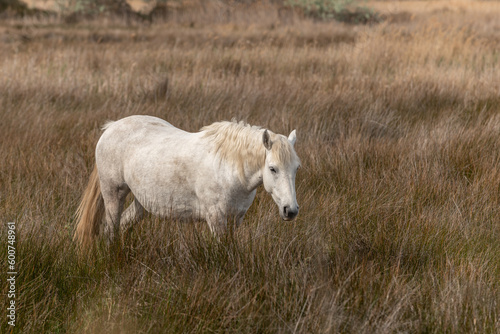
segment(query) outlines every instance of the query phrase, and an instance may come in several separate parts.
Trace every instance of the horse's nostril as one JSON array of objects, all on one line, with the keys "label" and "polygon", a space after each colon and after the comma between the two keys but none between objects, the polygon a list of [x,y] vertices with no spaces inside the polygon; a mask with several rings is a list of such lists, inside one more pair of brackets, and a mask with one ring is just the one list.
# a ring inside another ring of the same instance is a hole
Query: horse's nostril
[{"label": "horse's nostril", "polygon": [[287,217],[288,217],[290,209],[290,208],[289,206],[285,206],[283,209],[284,216]]}]

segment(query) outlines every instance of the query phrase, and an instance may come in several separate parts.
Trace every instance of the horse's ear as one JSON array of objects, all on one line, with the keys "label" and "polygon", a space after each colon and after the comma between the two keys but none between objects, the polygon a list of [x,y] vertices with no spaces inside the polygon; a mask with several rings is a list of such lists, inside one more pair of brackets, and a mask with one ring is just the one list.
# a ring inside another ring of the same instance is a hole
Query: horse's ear
[{"label": "horse's ear", "polygon": [[271,150],[273,142],[272,144],[272,142],[269,134],[267,130],[265,130],[263,134],[263,143],[265,147],[267,150]]},{"label": "horse's ear", "polygon": [[296,141],[296,130],[294,129],[290,134],[288,138],[288,139],[292,146],[294,146],[294,145]]}]

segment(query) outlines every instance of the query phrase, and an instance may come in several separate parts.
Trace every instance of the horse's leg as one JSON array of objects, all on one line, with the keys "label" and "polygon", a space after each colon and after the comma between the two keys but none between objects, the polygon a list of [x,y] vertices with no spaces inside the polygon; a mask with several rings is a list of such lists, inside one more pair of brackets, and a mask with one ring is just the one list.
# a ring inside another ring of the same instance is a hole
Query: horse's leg
[{"label": "horse's leg", "polygon": [[136,223],[141,220],[144,215],[144,209],[142,205],[136,200],[138,199],[134,199],[133,203],[129,205],[129,207],[125,210],[121,216],[120,223],[120,227],[123,232],[127,231],[130,228]]},{"label": "horse's leg", "polygon": [[219,238],[221,236],[226,232],[227,228],[227,217],[221,213],[219,209],[215,207],[213,207],[208,210],[208,212],[206,216],[206,220],[212,233],[217,237]]},{"label": "horse's leg", "polygon": [[108,244],[114,241],[116,237],[119,233],[120,225],[120,217],[122,212],[125,199],[130,190],[125,184],[118,186],[103,186],[101,183],[101,189],[104,202],[105,206],[106,216],[106,224],[104,230],[105,235],[108,237]]}]

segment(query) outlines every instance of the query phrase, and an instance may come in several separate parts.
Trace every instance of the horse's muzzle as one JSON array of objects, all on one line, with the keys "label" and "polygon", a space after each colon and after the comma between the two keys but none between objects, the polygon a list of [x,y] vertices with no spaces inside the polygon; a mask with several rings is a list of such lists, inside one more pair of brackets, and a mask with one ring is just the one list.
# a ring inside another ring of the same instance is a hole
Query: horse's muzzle
[{"label": "horse's muzzle", "polygon": [[290,206],[284,206],[282,210],[282,216],[283,220],[288,221],[292,220],[298,215],[299,209],[298,207],[295,209],[290,208]]}]

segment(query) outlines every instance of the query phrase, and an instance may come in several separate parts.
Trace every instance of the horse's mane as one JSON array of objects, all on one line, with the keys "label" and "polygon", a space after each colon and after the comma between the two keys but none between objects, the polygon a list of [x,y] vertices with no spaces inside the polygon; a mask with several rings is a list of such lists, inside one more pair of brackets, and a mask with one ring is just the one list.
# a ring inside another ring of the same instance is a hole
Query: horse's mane
[{"label": "horse's mane", "polygon": [[[214,123],[201,129],[204,133],[203,137],[206,138],[214,144],[217,153],[221,160],[226,161],[234,165],[238,170],[241,180],[244,181],[244,177],[245,167],[251,170],[256,170],[261,169],[265,161],[265,148],[263,144],[262,137],[264,129],[260,127],[250,125],[242,121],[238,122],[234,121],[223,121]],[[278,135],[268,130],[273,145],[271,152],[278,162],[287,163],[298,158],[292,146],[284,136]]]},{"label": "horse's mane", "polygon": [[204,133],[204,137],[213,143],[215,147],[216,153],[222,161],[226,161],[235,166],[238,170],[241,179],[245,178],[244,177],[245,164],[248,169],[255,170],[261,168],[265,160],[265,149],[262,142],[262,128],[257,126],[252,126],[243,122],[227,121],[213,123],[200,129]]}]

